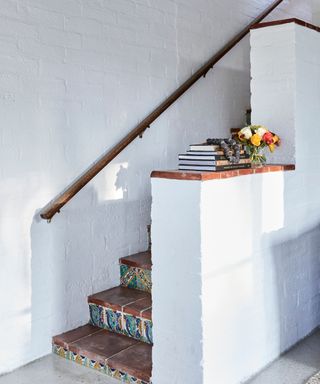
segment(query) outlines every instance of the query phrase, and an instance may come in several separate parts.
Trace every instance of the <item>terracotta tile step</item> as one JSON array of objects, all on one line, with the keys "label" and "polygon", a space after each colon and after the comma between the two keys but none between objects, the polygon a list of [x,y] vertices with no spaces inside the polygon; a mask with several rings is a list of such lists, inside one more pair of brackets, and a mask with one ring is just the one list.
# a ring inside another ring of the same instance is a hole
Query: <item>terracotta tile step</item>
[{"label": "terracotta tile step", "polygon": [[118,286],[92,295],[88,297],[88,302],[107,307],[113,310],[117,311],[121,311],[136,316],[145,317],[151,320],[151,311],[152,301],[151,294],[147,292],[137,290],[133,290],[122,286]]},{"label": "terracotta tile step", "polygon": [[146,251],[129,256],[120,259],[120,264],[121,284],[122,286],[138,290],[142,290],[147,292],[151,292],[152,287],[151,274],[152,265],[151,258],[151,252]]},{"label": "terracotta tile step", "polygon": [[53,351],[60,356],[83,365],[97,370],[108,375],[126,382],[133,382],[139,384],[148,384],[150,381],[152,366],[152,347],[148,344],[139,342],[131,338],[104,330],[91,325],[87,325],[57,336],[53,338]]},{"label": "terracotta tile step", "polygon": [[91,323],[96,326],[102,328],[131,337],[144,342],[152,344],[152,301],[150,293],[120,286],[89,296],[88,299]]},{"label": "terracotta tile step", "polygon": [[151,252],[147,251],[146,252],[142,252],[132,255],[126,257],[120,258],[120,264],[128,265],[128,266],[151,270],[152,266],[151,257]]}]

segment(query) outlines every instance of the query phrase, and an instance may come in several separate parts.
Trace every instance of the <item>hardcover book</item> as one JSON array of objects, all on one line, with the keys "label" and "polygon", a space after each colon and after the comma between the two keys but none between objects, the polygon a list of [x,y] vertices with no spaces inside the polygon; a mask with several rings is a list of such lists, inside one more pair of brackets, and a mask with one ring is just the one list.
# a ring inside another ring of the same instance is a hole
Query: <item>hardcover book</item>
[{"label": "hardcover book", "polygon": [[[217,145],[201,144],[192,144],[189,146],[189,150],[194,151],[222,151],[223,153],[221,146]],[[241,149],[243,149],[243,147],[241,144]]]},{"label": "hardcover book", "polygon": [[210,150],[211,151],[221,151],[221,146],[217,145],[198,144],[197,144],[191,144],[189,148],[190,150],[201,151],[206,151]]},{"label": "hardcover book", "polygon": [[[179,154],[179,160],[183,160],[194,161],[194,160],[205,161],[214,160],[212,161],[223,160],[227,160],[227,158],[223,155],[199,154],[201,155],[187,154]],[[241,154],[243,155],[240,155],[240,160],[245,159],[249,159],[249,155],[245,154]]]},{"label": "hardcover book", "polygon": [[219,166],[211,165],[201,165],[203,166],[195,165],[179,165],[179,170],[192,171],[200,171],[204,172],[209,171],[216,172],[229,170],[246,169],[250,169],[251,167],[251,163],[246,163],[248,164],[235,164],[237,165],[232,164]]},{"label": "hardcover book", "polygon": [[179,166],[187,166],[192,165],[205,166],[209,166],[213,165],[218,166],[223,166],[232,165],[237,166],[243,164],[250,164],[251,160],[249,158],[245,159],[241,159],[238,163],[230,163],[228,159],[220,160],[197,160],[181,159],[179,163]]}]

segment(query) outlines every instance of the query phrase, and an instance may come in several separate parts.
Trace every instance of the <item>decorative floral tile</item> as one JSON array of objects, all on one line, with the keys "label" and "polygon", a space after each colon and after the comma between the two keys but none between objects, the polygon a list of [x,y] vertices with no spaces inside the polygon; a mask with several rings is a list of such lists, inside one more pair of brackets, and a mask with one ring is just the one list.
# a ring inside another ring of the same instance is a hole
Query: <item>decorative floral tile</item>
[{"label": "decorative floral tile", "polygon": [[92,324],[100,328],[103,328],[105,323],[103,307],[97,305],[92,303],[89,303],[89,305],[90,319]]},{"label": "decorative floral tile", "polygon": [[119,370],[110,368],[107,364],[105,365],[98,362],[94,360],[91,360],[86,357],[72,352],[60,346],[53,344],[53,352],[59,356],[67,359],[77,363],[83,366],[94,369],[100,372],[108,375],[112,377],[119,380],[123,383],[130,384],[151,384],[150,382],[146,382],[142,380],[136,378],[126,373]]},{"label": "decorative floral tile", "polygon": [[127,266],[128,265],[120,265],[120,275],[121,285],[129,288],[136,289],[137,287],[136,272],[136,268]]},{"label": "decorative floral tile", "polygon": [[149,270],[144,269],[136,268],[136,274],[137,286],[136,288],[140,290],[146,291],[151,293],[152,286],[151,277],[151,271]]},{"label": "decorative floral tile", "polygon": [[115,311],[109,308],[90,303],[89,305],[90,309],[90,319],[92,325],[134,338],[141,341],[151,344],[153,343],[152,332],[152,321],[147,319],[118,311]]},{"label": "decorative floral tile", "polygon": [[134,315],[124,313],[123,316],[123,334],[130,337],[134,338],[138,340],[142,340],[141,326],[142,320],[141,322],[141,318],[133,316]]},{"label": "decorative floral tile", "polygon": [[111,367],[107,366],[107,374],[112,377],[119,380],[123,381],[127,383],[128,381],[130,384],[130,375],[126,374],[128,373],[121,372],[120,370],[109,368]]},{"label": "decorative floral tile", "polygon": [[71,351],[69,351],[69,360],[70,360],[88,368],[91,368],[96,370],[100,372],[101,373],[105,373],[106,369],[106,366],[103,364],[94,360],[92,360],[86,357],[75,353]]},{"label": "decorative floral tile", "polygon": [[108,308],[100,307],[104,313],[104,320],[103,327],[111,331],[119,333],[122,333],[122,313],[118,311],[114,311]]},{"label": "decorative floral tile", "polygon": [[142,338],[141,340],[147,343],[152,344],[153,342],[153,336],[152,329],[153,325],[151,320],[143,319],[141,323],[142,333]]},{"label": "decorative floral tile", "polygon": [[107,369],[107,374],[112,377],[122,381],[123,382],[129,384],[151,384],[150,382],[146,382],[142,380],[136,378],[119,370],[115,369],[113,369],[107,366],[106,371]]},{"label": "decorative floral tile", "polygon": [[147,292],[151,292],[152,286],[151,275],[151,271],[145,269],[133,267],[121,264],[120,267],[121,285],[126,287],[145,291]]},{"label": "decorative floral tile", "polygon": [[68,360],[69,356],[69,351],[66,349],[60,346],[53,344],[53,353],[54,353],[60,356],[60,357],[67,358]]}]

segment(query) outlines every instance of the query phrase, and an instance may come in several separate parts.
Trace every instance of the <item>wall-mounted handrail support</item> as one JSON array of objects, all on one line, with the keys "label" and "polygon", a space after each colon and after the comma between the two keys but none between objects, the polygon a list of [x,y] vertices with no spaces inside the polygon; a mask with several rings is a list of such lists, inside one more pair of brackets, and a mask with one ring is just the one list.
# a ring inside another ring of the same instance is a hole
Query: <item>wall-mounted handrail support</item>
[{"label": "wall-mounted handrail support", "polygon": [[166,99],[157,107],[153,111],[110,150],[106,153],[76,180],[62,193],[55,198],[41,210],[40,215],[43,219],[49,220],[71,199],[108,164],[134,140],[138,137],[142,135],[145,130],[165,111],[197,81],[202,77],[206,75],[209,70],[235,46],[248,34],[253,25],[259,23],[285,0],[276,0],[246,27],[232,39],[201,67],[187,80],[180,86]]}]

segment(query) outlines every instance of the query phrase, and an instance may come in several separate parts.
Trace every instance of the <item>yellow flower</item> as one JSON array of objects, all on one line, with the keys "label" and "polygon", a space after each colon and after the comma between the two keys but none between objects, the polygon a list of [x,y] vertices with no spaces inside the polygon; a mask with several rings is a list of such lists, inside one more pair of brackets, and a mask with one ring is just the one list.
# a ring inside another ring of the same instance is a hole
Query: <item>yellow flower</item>
[{"label": "yellow flower", "polygon": [[274,152],[275,148],[275,144],[270,144],[269,147],[270,152]]},{"label": "yellow flower", "polygon": [[261,138],[257,133],[255,134],[251,137],[251,143],[255,146],[257,147],[260,146],[261,142]]}]

